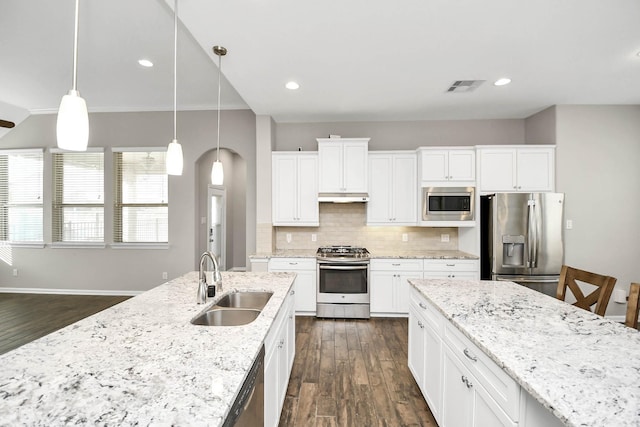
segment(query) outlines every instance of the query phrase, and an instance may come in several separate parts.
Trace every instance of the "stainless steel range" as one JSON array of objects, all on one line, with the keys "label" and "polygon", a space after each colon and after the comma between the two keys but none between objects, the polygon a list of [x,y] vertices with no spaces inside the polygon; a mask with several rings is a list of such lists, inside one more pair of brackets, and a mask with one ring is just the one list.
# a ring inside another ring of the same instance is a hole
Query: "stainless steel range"
[{"label": "stainless steel range", "polygon": [[329,246],[319,248],[317,252],[317,317],[342,318],[370,318],[369,269],[370,254],[365,248],[348,246]]}]

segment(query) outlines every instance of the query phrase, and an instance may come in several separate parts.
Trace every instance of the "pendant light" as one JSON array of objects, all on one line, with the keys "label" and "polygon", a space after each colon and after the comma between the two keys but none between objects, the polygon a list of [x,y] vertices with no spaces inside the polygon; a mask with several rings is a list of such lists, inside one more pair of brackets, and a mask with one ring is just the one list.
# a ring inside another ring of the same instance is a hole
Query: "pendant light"
[{"label": "pendant light", "polygon": [[213,46],[213,52],[219,57],[218,70],[219,70],[218,77],[218,98],[217,121],[217,153],[216,160],[213,164],[211,174],[211,181],[213,185],[223,185],[224,177],[223,166],[219,159],[220,143],[220,115],[221,73],[222,75],[221,66],[221,57],[227,54],[227,49],[221,46]]},{"label": "pendant light", "polygon": [[56,131],[57,135],[57,144],[59,148],[74,151],[86,151],[88,143],[89,131],[88,113],[85,100],[81,97],[77,89],[77,64],[79,13],[79,0],[75,1],[75,22],[72,89],[67,94],[63,96],[58,110]]},{"label": "pendant light", "polygon": [[183,167],[183,155],[182,148],[177,139],[177,45],[178,23],[178,0],[175,0],[174,5],[174,67],[173,71],[174,79],[174,94],[173,117],[174,127],[173,140],[168,146],[166,158],[166,170],[168,175],[182,175]]}]

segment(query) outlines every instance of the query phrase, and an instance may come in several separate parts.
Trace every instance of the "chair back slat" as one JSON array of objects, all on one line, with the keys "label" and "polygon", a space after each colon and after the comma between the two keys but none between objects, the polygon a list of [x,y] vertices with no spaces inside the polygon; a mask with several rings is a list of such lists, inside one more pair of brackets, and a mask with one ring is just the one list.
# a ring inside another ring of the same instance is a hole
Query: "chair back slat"
[{"label": "chair back slat", "polygon": [[631,328],[638,329],[638,313],[640,298],[640,283],[631,283],[629,293],[625,324]]},{"label": "chair back slat", "polygon": [[[605,315],[606,309],[611,295],[617,279],[613,277],[590,272],[563,265],[562,267],[556,295],[557,298],[564,301],[566,297],[567,289],[569,289],[574,296],[576,301],[573,305],[586,310],[592,311],[591,307],[595,305],[595,313],[601,316]],[[585,295],[578,282],[586,283],[596,287],[593,291]]]}]

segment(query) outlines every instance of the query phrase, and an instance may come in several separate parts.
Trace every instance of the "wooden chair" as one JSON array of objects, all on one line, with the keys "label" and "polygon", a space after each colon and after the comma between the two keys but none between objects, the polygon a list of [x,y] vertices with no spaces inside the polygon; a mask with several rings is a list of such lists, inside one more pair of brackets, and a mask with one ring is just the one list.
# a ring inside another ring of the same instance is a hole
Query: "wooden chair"
[{"label": "wooden chair", "polygon": [[638,329],[638,312],[640,297],[640,283],[631,283],[629,293],[625,324],[631,328]]},{"label": "wooden chair", "polygon": [[[576,300],[577,301],[572,305],[591,311],[591,306],[595,304],[595,313],[601,316],[604,316],[611,295],[617,279],[613,277],[598,274],[578,269],[563,265],[561,271],[556,295],[557,299],[565,300],[567,289],[571,290]],[[585,296],[578,284],[575,280],[596,286],[595,290]]]}]

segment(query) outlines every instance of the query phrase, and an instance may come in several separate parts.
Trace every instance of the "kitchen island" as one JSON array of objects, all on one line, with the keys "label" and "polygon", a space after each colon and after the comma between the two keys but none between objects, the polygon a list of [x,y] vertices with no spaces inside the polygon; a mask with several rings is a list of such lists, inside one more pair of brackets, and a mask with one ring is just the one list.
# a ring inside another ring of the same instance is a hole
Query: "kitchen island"
[{"label": "kitchen island", "polygon": [[[292,285],[295,275],[290,273],[222,273],[224,291],[205,305],[196,304],[198,272],[190,272],[185,275],[3,355],[0,360],[0,426],[26,425],[35,426],[82,425],[201,425],[214,426],[222,424]],[[206,307],[213,304],[224,294],[238,290],[272,290],[273,295],[256,320],[246,325],[229,327],[191,325],[190,320]]]},{"label": "kitchen island", "polygon": [[[495,410],[501,416],[510,411],[513,415],[510,419],[513,424],[530,425],[523,422],[522,396],[531,397],[566,426],[640,426],[640,332],[540,293],[510,282],[448,280],[409,280],[418,299],[414,307],[429,309],[433,306],[435,314],[443,319],[441,332],[443,360],[462,361],[465,366],[482,362],[482,356],[491,360],[484,365],[494,364],[514,380],[523,392],[519,400],[504,398],[506,409]],[[433,408],[440,415],[439,423],[446,425],[446,397],[445,393],[432,400],[438,408]],[[471,342],[460,356],[449,356],[462,341]],[[471,381],[462,375],[463,391],[482,381]],[[499,385],[505,389],[494,395],[498,401],[508,394],[505,382]],[[442,389],[448,388],[447,365],[445,361]],[[474,345],[480,354],[474,355]]]}]

